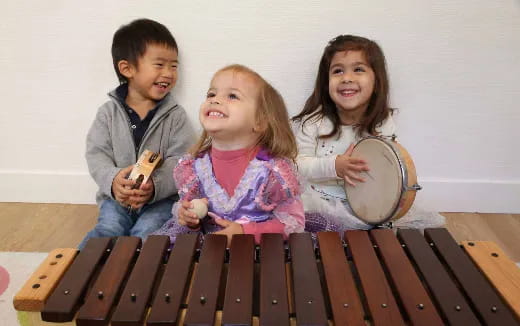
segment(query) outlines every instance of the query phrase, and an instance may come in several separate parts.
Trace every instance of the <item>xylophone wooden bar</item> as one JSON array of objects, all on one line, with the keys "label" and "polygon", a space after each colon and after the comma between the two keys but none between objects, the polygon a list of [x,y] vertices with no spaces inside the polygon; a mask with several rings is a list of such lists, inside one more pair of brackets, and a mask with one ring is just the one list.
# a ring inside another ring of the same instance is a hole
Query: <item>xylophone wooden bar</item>
[{"label": "xylophone wooden bar", "polygon": [[297,325],[300,326],[316,326],[320,325],[325,326],[329,325],[325,306],[325,302],[320,282],[320,278],[314,254],[313,244],[310,234],[306,233],[292,233],[289,238],[289,242],[292,265],[292,274],[294,301]]},{"label": "xylophone wooden bar", "polygon": [[[289,313],[288,294],[286,272],[285,261],[284,244],[283,239],[281,234],[263,234],[260,246],[260,306],[260,326],[285,326],[289,325]],[[273,277],[273,275],[278,275],[278,277]]]},{"label": "xylophone wooden bar", "polygon": [[430,325],[434,326],[439,325],[443,325],[443,323],[421,282],[413,267],[407,258],[400,244],[390,229],[370,230],[370,234],[378,248],[385,264],[389,272],[390,277],[398,292],[400,298],[408,316],[413,324],[424,326]]},{"label": "xylophone wooden bar", "polygon": [[337,325],[365,326],[364,314],[362,306],[352,273],[348,264],[339,234],[330,232],[331,233],[319,233],[317,237],[320,251],[320,256],[322,261],[329,298],[332,311],[333,322]]},{"label": "xylophone wooden bar", "polygon": [[405,249],[411,257],[428,285],[433,297],[445,318],[450,325],[470,326],[475,325],[481,325],[456,285],[442,265],[429,245],[421,234],[416,230],[399,230],[397,234]]},{"label": "xylophone wooden bar", "polygon": [[217,310],[217,302],[224,262],[227,242],[227,237],[223,235],[210,234],[206,236],[204,245],[201,252],[198,267],[195,271],[195,274],[188,304],[188,310],[184,321],[184,325],[189,326],[210,326],[214,325],[215,313]]},{"label": "xylophone wooden bar", "polygon": [[197,245],[200,237],[196,234],[186,234],[178,237],[175,245],[172,250],[159,287],[152,304],[153,308],[147,320],[147,326],[175,326],[179,317],[179,313],[184,302],[183,300],[187,292],[195,254]]},{"label": "xylophone wooden bar", "polygon": [[364,291],[370,315],[375,326],[401,326],[405,325],[387,278],[374,250],[372,243],[366,231],[345,231],[345,240],[350,250],[354,264],[358,272],[361,285]]},{"label": "xylophone wooden bar", "polygon": [[147,240],[144,244],[117,306],[112,316],[111,321],[111,326],[138,326],[143,325],[147,309],[151,300],[150,300],[155,281],[164,257],[167,248],[170,242],[169,237],[165,236],[149,236]]},{"label": "xylophone wooden bar", "polygon": [[110,238],[95,238],[90,240],[71,265],[68,271],[60,281],[55,290],[46,303],[41,313],[43,321],[54,322],[63,322],[72,321],[79,308],[86,293],[88,285],[101,265],[101,261],[107,257],[113,244]]},{"label": "xylophone wooden bar", "polygon": [[[113,242],[108,239],[92,239],[73,261],[58,283],[49,285],[56,288],[45,304],[42,312],[19,312],[26,317],[24,326],[121,325],[286,325],[397,325],[419,326],[428,325],[481,325],[485,326],[520,325],[510,307],[514,309],[520,271],[495,245],[476,242],[460,247],[445,230],[425,230],[429,243],[418,231],[399,229],[397,238],[392,230],[346,231],[343,242],[339,234],[330,232],[318,233],[316,250],[309,234],[292,234],[286,244],[280,234],[264,234],[259,248],[254,246],[252,235],[241,235],[233,238],[230,249],[226,249],[227,237],[208,234],[199,252],[199,237],[194,234],[179,235],[169,255],[167,237],[151,236],[140,249],[140,239],[128,237],[118,238],[113,249],[107,250]],[[496,298],[476,298],[486,303],[487,310],[497,315],[496,319],[485,319],[480,306],[474,297],[473,283],[465,284],[476,274],[480,276],[478,287],[487,287]],[[40,317],[51,311],[61,312],[55,316],[74,315],[69,308],[83,304],[73,320],[65,323],[43,322]],[[61,292],[71,279],[82,279],[73,292],[85,292],[78,300]],[[62,306],[50,308],[54,296],[60,297]],[[86,258],[88,248],[96,248],[94,257]],[[502,294],[509,304],[504,304],[496,291]],[[78,269],[89,273],[72,276]],[[48,268],[47,259],[41,268]],[[33,277],[40,275],[40,267]],[[437,319],[429,317],[435,312]]]},{"label": "xylophone wooden bar", "polygon": [[445,229],[427,229],[424,236],[431,242],[438,253],[448,266],[462,287],[472,303],[481,319],[488,325],[513,326],[519,324],[507,307],[503,303],[495,291],[482,274]]},{"label": "xylophone wooden bar", "polygon": [[235,235],[232,239],[230,250],[230,256],[226,286],[222,318],[222,325],[227,326],[240,326],[251,325],[253,316],[252,310],[253,308],[254,267],[254,235],[241,234]]},{"label": "xylophone wooden bar", "polygon": [[105,326],[109,324],[110,319],[110,315],[119,296],[123,282],[131,269],[134,256],[136,255],[137,249],[141,243],[141,239],[136,237],[119,237],[115,245],[112,253],[108,258],[90,292],[87,297],[84,305],[80,309],[76,321],[77,326],[96,326],[100,325]]},{"label": "xylophone wooden bar", "polygon": [[463,241],[462,244],[463,247],[484,274],[502,296],[506,302],[516,314],[517,317],[520,318],[520,273],[518,268],[511,260],[507,259],[505,254],[495,243],[488,241]]}]

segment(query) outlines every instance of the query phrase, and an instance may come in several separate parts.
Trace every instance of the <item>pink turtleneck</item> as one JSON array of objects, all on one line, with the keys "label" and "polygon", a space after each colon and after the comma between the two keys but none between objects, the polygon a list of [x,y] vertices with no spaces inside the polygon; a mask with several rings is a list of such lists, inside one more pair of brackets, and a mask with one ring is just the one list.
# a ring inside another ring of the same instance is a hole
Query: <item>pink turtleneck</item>
[{"label": "pink turtleneck", "polygon": [[[250,161],[256,156],[261,148],[257,147],[228,151],[222,151],[212,147],[210,152],[214,174],[218,183],[223,187],[230,197],[233,196],[236,187],[239,183]],[[256,243],[260,243],[261,233],[279,233],[284,234],[284,224],[277,219],[272,219],[267,221],[258,223],[252,222],[241,224],[245,234],[254,234]]]},{"label": "pink turtleneck", "polygon": [[235,189],[244,173],[250,161],[255,157],[259,150],[259,147],[255,147],[229,151],[222,151],[211,147],[211,157],[214,175],[217,181],[226,191],[230,197],[232,197]]}]

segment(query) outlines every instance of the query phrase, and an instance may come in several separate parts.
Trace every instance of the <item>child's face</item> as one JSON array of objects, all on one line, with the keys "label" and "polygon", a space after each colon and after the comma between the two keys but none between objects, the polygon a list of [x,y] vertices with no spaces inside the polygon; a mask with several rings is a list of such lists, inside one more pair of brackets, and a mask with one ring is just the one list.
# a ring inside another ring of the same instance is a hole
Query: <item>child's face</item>
[{"label": "child's face", "polygon": [[333,56],[329,70],[329,94],[332,100],[335,104],[342,123],[347,124],[358,123],[368,105],[374,89],[375,83],[375,76],[374,72],[366,60],[363,51],[343,51],[337,53]]},{"label": "child's face", "polygon": [[199,116],[200,121],[204,128],[213,139],[213,144],[219,142],[233,143],[235,148],[243,148],[252,145],[256,140],[258,136],[257,132],[253,131],[256,125],[256,109],[259,92],[257,83],[252,77],[247,74],[230,70],[218,72],[211,81],[206,100],[202,103]]},{"label": "child's face", "polygon": [[134,94],[144,100],[148,100],[159,101],[174,87],[177,80],[177,70],[178,62],[177,51],[164,46],[152,43],[147,45],[144,55],[137,59],[137,66],[130,65],[129,71],[130,77],[127,77],[129,81],[129,86],[134,92],[129,92],[129,94]]}]

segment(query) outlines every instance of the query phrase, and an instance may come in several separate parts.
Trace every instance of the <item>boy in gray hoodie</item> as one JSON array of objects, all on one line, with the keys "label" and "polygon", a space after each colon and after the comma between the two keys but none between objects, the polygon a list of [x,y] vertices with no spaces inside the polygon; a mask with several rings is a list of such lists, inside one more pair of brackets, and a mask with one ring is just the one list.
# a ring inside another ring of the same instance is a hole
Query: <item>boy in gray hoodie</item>
[{"label": "boy in gray hoodie", "polygon": [[[194,142],[195,136],[184,110],[174,99],[170,91],[174,87],[177,80],[178,50],[175,39],[164,25],[148,19],[139,19],[119,28],[114,35],[112,47],[113,64],[120,83],[119,87],[109,93],[109,101],[100,107],[87,136],[86,157],[90,173],[99,187],[96,198],[99,208],[98,223],[86,236],[78,247],[83,248],[89,238],[131,235],[143,238],[158,228],[171,217],[171,208],[177,198],[177,190],[173,181],[172,172],[178,160]],[[137,189],[131,189],[135,182],[127,178],[138,158],[145,149],[161,153],[164,161],[148,181]]]}]

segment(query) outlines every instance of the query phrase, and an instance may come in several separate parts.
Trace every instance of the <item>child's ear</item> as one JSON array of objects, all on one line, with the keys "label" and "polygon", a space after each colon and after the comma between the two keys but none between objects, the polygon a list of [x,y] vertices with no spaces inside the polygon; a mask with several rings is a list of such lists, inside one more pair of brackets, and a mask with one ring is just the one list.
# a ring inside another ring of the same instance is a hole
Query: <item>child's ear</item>
[{"label": "child's ear", "polygon": [[267,124],[265,122],[261,122],[257,121],[253,127],[253,132],[260,133],[264,133],[267,128]]},{"label": "child's ear", "polygon": [[129,80],[132,76],[133,78],[134,70],[133,65],[132,65],[126,60],[120,60],[117,65],[118,65],[119,72],[125,77]]}]

